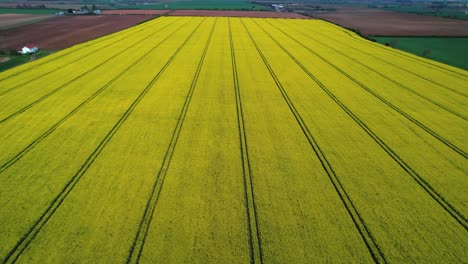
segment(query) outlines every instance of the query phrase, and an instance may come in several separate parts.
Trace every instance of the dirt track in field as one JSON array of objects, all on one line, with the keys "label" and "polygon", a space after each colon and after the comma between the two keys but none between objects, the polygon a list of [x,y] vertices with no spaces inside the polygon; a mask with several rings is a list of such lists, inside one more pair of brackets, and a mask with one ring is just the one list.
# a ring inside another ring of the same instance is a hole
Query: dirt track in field
[{"label": "dirt track in field", "polygon": [[233,11],[211,10],[175,10],[167,15],[174,16],[208,16],[231,17],[247,17],[270,18],[306,18],[304,19],[311,18],[306,16],[291,12],[281,12],[259,11]]},{"label": "dirt track in field", "polygon": [[341,26],[358,30],[365,35],[411,36],[468,36],[468,20],[460,20],[404,13],[386,11],[382,10],[363,8],[338,8],[336,12],[316,13],[312,16],[319,18],[341,25]]},{"label": "dirt track in field", "polygon": [[18,49],[24,45],[30,43],[38,45],[40,49],[56,50],[65,48],[109,34],[116,32],[135,25],[143,21],[150,19],[151,17],[147,15],[113,16],[86,16],[64,17],[59,17],[28,26],[5,30],[0,31],[0,49]]}]

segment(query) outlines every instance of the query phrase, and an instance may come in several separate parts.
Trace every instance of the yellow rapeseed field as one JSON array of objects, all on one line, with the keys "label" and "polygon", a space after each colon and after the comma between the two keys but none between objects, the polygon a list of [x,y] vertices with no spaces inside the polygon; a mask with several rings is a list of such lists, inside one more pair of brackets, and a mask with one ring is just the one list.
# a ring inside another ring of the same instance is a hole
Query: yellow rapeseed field
[{"label": "yellow rapeseed field", "polygon": [[468,72],[370,42],[345,29],[320,20],[195,17],[161,17],[132,28],[66,49],[42,59],[0,73],[0,263],[244,263],[464,263],[468,262],[468,140]]}]

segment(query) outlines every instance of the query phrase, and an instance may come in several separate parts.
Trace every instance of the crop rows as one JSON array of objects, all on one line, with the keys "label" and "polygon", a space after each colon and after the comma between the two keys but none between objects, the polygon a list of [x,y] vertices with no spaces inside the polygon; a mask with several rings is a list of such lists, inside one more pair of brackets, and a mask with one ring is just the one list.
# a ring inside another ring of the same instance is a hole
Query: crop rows
[{"label": "crop rows", "polygon": [[40,60],[0,73],[0,257],[0,262],[81,262],[174,263],[201,262],[228,263],[403,262],[466,262],[468,241],[467,148],[465,137],[468,128],[466,103],[468,75],[465,71],[362,40],[353,33],[323,21],[311,20],[181,17],[161,17],[133,28],[69,48]]}]

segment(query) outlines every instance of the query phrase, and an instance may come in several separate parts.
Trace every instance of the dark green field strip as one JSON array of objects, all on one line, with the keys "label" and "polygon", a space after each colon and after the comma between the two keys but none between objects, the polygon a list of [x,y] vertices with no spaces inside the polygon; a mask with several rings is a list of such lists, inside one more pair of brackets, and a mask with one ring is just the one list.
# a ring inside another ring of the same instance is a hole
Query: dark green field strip
[{"label": "dark green field strip", "polygon": [[468,46],[468,37],[402,37],[392,36],[388,37],[370,36],[369,40],[379,43],[383,45],[387,44],[389,47],[394,46],[393,48],[413,54],[428,59],[454,66],[464,70],[468,70],[468,54],[466,51],[466,46]]},{"label": "dark green field strip", "polygon": [[357,116],[348,108],[329,90],[302,64],[290,53],[275,39],[271,35],[264,31],[304,72],[320,86],[326,94],[363,129],[379,146],[401,166],[429,195],[436,200],[439,204],[467,230],[468,228],[467,219],[451,204],[440,194],[420,175],[403,160],[380,138]]},{"label": "dark green field strip", "polygon": [[284,30],[272,24],[270,24],[278,30],[290,38],[290,39],[299,44],[329,65],[352,81],[367,92],[383,103],[387,106],[394,110],[407,119],[444,144],[465,158],[467,158],[468,154],[460,147],[456,145],[446,138],[433,130],[412,116],[405,112],[395,105],[390,102],[386,99],[378,94],[366,85],[359,81],[343,70],[335,64],[299,41]]},{"label": "dark green field strip", "polygon": [[[440,91],[435,90],[432,94],[428,91],[429,87],[425,86],[424,94],[396,80],[401,79],[401,74],[391,69],[386,69],[382,67],[376,69],[365,64],[373,61],[366,61],[366,63],[360,62],[358,58],[354,58],[337,49],[333,48],[333,46],[325,44],[325,39],[320,40],[316,37],[312,37],[302,31],[297,31],[302,33],[302,35],[338,53],[342,56],[347,58],[355,64],[361,65],[362,67],[366,68],[366,72],[373,72],[386,80],[395,84],[399,87],[431,103],[450,113],[451,113],[465,120],[468,120],[467,116],[455,110],[444,104],[451,103],[454,99],[454,94],[447,94],[447,98],[444,103],[439,102],[426,95],[431,95],[439,100],[440,100]],[[382,62],[387,63],[404,71],[408,71],[401,67],[386,60],[373,55],[373,54],[364,52],[361,50],[350,45],[347,45],[335,39],[333,39],[334,44],[339,43],[347,48],[343,50],[353,49],[360,52],[366,56],[374,58],[374,63],[381,64]],[[439,84],[423,76],[417,74],[413,74],[416,76],[431,83],[444,88],[465,97],[465,95],[447,86]],[[314,36],[319,35],[328,38],[319,32],[314,32]],[[391,77],[381,72],[386,72],[393,73]],[[466,100],[466,98],[460,98],[458,101]],[[417,82],[421,84],[425,82]]]},{"label": "dark green field strip", "polygon": [[[227,18],[218,18],[199,76],[182,129],[165,178],[140,260],[141,263],[179,263],[183,262],[196,263],[249,263],[249,249],[246,216],[243,197],[242,170],[239,150],[234,89],[230,88],[233,83],[230,66],[228,29]],[[206,40],[197,42],[197,46],[204,48]],[[185,80],[192,81],[192,72]],[[205,32],[210,32],[206,27]]]},{"label": "dark green field strip", "polygon": [[[449,68],[444,65],[435,63],[431,60],[427,59],[423,59],[418,56],[409,54],[398,50],[386,47],[380,44],[371,42],[367,40],[361,38],[352,34],[348,34],[353,38],[366,45],[370,47],[376,47],[380,49],[380,50],[384,50],[387,54],[393,54],[399,57],[428,65],[429,67],[434,69],[443,71],[447,74],[460,79],[464,81],[468,81],[468,74],[461,72],[463,70],[457,71]],[[468,96],[465,92],[463,95]]]},{"label": "dark green field strip", "polygon": [[[207,41],[202,54],[187,95],[176,125],[160,168],[156,176],[149,198],[134,241],[128,255],[127,263],[139,263],[144,247],[149,228],[153,219],[156,206],[164,183],[165,177],[169,168],[183,125],[190,104],[203,64],[216,24],[216,20],[212,27]],[[172,58],[178,53],[183,46],[183,44],[176,52]],[[190,37],[185,40],[188,41]]]},{"label": "dark green field strip", "polygon": [[[104,52],[104,49],[112,49],[114,45],[118,45],[122,43],[122,39],[130,38],[142,31],[146,30],[151,34],[149,35],[154,35],[154,30],[149,26],[147,27],[142,27],[138,30],[134,30],[128,35],[123,34],[122,33],[123,37],[109,43],[104,47],[98,47],[94,49],[87,48],[83,54],[75,53],[77,58],[73,58],[69,61],[63,61],[64,66],[57,63],[55,68],[45,67],[43,73],[38,69],[34,68],[34,74],[28,74],[29,79],[25,79],[23,76],[20,80],[15,79],[11,80],[12,86],[10,87],[6,84],[2,84],[2,88],[8,88],[3,91],[0,91],[0,97],[4,96],[10,92],[14,91],[16,89],[21,88],[25,90],[33,89],[38,86],[34,83],[46,77],[55,79],[59,79],[62,81],[66,80],[70,76],[70,72],[73,72],[73,68],[77,67],[80,63],[80,61],[93,55],[95,61],[96,52]],[[59,73],[63,72],[64,76],[49,76],[49,74],[55,73]]]},{"label": "dark green field strip", "polygon": [[[439,63],[428,59],[424,59],[419,56],[414,55],[378,44],[361,38],[350,33],[348,33],[349,36],[362,43],[370,47],[377,48],[380,50],[385,51],[385,53],[395,55],[400,58],[413,61],[417,63],[422,63],[429,67],[429,68],[433,69],[437,71],[442,71],[446,74],[459,79],[463,81],[468,81],[468,75],[462,70],[456,71],[448,67],[445,67],[445,64]],[[458,92],[463,94],[464,96],[468,96],[468,94],[458,91]]]},{"label": "dark green field strip", "polygon": [[236,106],[238,126],[239,136],[243,175],[244,191],[244,195],[247,218],[249,239],[250,263],[263,263],[263,257],[260,234],[258,224],[258,215],[255,202],[254,188],[252,178],[252,172],[250,164],[248,149],[247,138],[245,130],[245,125],[239,84],[234,43],[232,37],[232,30],[230,20],[229,21],[229,40],[231,53],[232,71],[236,100]]},{"label": "dark green field strip", "polygon": [[[56,200],[69,192],[64,192],[76,183],[77,177],[85,172],[86,166],[109,139],[109,136],[114,135],[109,131],[115,131],[118,120],[124,120],[125,113],[129,114],[129,107],[138,95],[157,73],[167,60],[172,53],[160,54],[153,52],[140,63],[133,67],[130,71],[79,112],[58,128],[40,144],[26,154],[22,159],[0,175],[1,189],[0,193],[2,197],[16,196],[15,200],[1,198],[2,204],[0,208],[1,213],[17,211],[5,218],[3,224],[0,228],[0,233],[4,235],[4,242],[0,247],[0,255],[5,256],[6,250],[10,251],[16,241],[22,234],[29,233],[24,237],[30,237],[33,233],[29,232],[37,229],[38,225],[30,230],[41,214],[48,208],[49,213],[60,200]],[[175,44],[181,45],[171,37],[164,46],[169,50],[176,49]],[[19,183],[30,182],[30,186],[25,186],[22,193],[18,193],[18,189],[10,187]],[[88,129],[77,133],[74,127],[81,124]],[[56,168],[67,163],[67,168],[62,168],[61,172],[57,175]],[[184,27],[182,32],[176,34],[185,34],[187,30],[193,31],[193,27]],[[134,88],[129,90],[127,84],[134,81]],[[35,188],[44,184],[48,187],[39,189]],[[141,76],[142,69],[149,74]],[[148,63],[154,67],[148,70]],[[30,177],[33,175],[43,175],[40,177]],[[21,218],[20,225],[16,218]],[[7,230],[17,230],[14,232],[7,232]],[[89,155],[89,160],[85,161]],[[78,169],[80,173],[75,173]],[[57,196],[60,192],[62,196]],[[29,200],[34,199],[34,203]],[[25,189],[29,190],[24,193]]]},{"label": "dark green field strip", "polygon": [[283,86],[265,57],[263,53],[258,46],[255,40],[243,22],[242,23],[256,49],[261,57],[265,65],[268,69],[270,73],[288,106],[302,130],[314,152],[322,165],[345,207],[353,221],[368,249],[373,259],[377,263],[386,263],[385,257],[367,226],[364,220],[350,198],[323,152],[299,113],[286,92]]},{"label": "dark green field strip", "polygon": [[321,163],[291,112],[269,71],[253,44],[239,19],[231,19],[232,30],[238,75],[238,82],[243,111],[244,127],[249,157],[251,178],[254,189],[258,228],[261,237],[262,259],[265,263],[273,262],[286,263],[315,263],[325,259],[332,262],[344,259],[352,259],[359,263],[372,263],[372,257],[335,189],[331,183]]},{"label": "dark green field strip", "polygon": [[[5,122],[32,108],[62,90],[69,87],[72,84],[78,81],[82,81],[89,84],[89,80],[86,79],[90,73],[97,72],[107,66],[109,61],[113,63],[119,58],[126,59],[125,55],[131,51],[127,46],[123,46],[121,50],[117,50],[116,52],[109,55],[103,60],[99,60],[99,64],[89,66],[89,69],[82,72],[66,82],[48,91],[46,88],[38,89],[38,93],[43,91],[46,93],[41,96],[31,92],[27,93],[30,98],[23,98],[26,96],[19,94],[16,96],[8,96],[1,99],[0,103],[5,102],[5,103],[10,102],[18,105],[9,106],[14,109],[9,109],[7,104],[1,113],[0,111],[0,124]],[[141,39],[138,39],[130,44],[129,43],[129,48],[142,43],[145,40],[155,36],[159,32],[152,31],[151,34],[145,36]],[[23,102],[29,99],[33,101],[24,105]],[[172,26],[171,24],[167,24],[166,27]],[[90,60],[97,61],[91,57]],[[47,83],[47,79],[43,81]],[[20,101],[18,97],[22,98]]]},{"label": "dark green field strip", "polygon": [[[12,157],[6,162],[0,166],[0,174],[11,166],[20,159],[27,153],[43,140],[56,130],[59,126],[65,122],[89,103],[99,95],[105,90],[112,85],[117,81],[125,74],[144,59],[151,52],[165,41],[170,38],[184,26],[189,22],[183,24],[161,41],[159,42],[138,58],[131,64],[122,71],[93,94],[67,114],[38,137],[36,138],[18,153]],[[18,141],[15,142],[18,143]]]},{"label": "dark green field strip", "polygon": [[[129,35],[133,34],[133,31],[140,31],[144,30],[144,27],[134,27],[118,32],[99,38],[74,46],[41,59],[24,65],[20,66],[8,71],[0,73],[0,85],[4,81],[23,73],[30,71],[34,68],[36,72],[40,69],[39,66],[46,64],[43,68],[48,68],[50,64],[47,63],[54,62],[55,65],[58,60],[70,59],[66,57],[71,54],[70,58],[74,59],[76,51],[77,52],[95,45],[103,45],[103,42],[119,37],[119,39],[124,39],[129,33]],[[66,65],[67,63],[62,64]]]},{"label": "dark green field strip", "polygon": [[394,49],[386,47],[380,44],[374,43],[364,39],[363,38],[340,27],[332,23],[326,22],[329,25],[338,29],[357,41],[370,47],[378,49],[384,51],[388,54],[394,55],[404,59],[413,61],[420,64],[423,63],[429,68],[434,69],[438,71],[442,71],[451,76],[458,78],[462,80],[468,80],[468,76],[463,70],[452,67],[447,67],[446,65],[432,61],[427,59],[423,59],[415,55],[414,55]]},{"label": "dark green field strip", "polygon": [[[274,61],[272,70],[279,71],[282,79],[288,80],[283,87],[287,100],[296,106],[300,118],[297,122],[304,122],[304,126],[313,131],[318,136],[315,140],[322,144],[321,151],[328,159],[341,184],[366,223],[367,228],[369,228],[388,262],[422,256],[418,249],[427,254],[421,261],[443,256],[452,261],[460,260],[459,255],[462,249],[464,226],[457,222],[446,211],[452,210],[440,206],[432,200],[430,196],[424,194],[419,182],[407,177],[404,169],[398,168],[399,164],[387,161],[392,159],[386,150],[382,152],[382,146],[367,141],[375,141],[373,137],[368,137],[370,130],[361,131],[363,122],[349,118],[354,113],[344,111],[343,105],[334,100],[333,94],[326,92],[325,87],[316,82],[323,92],[319,97],[315,87],[306,90],[312,94],[307,94],[302,88],[306,84],[304,77],[314,82],[313,75],[299,74],[294,75],[295,82],[287,79],[288,72],[298,72],[292,64],[296,61],[296,67],[300,68],[297,58],[289,57],[290,52],[285,52],[287,47],[294,51],[294,47],[283,41],[277,42],[278,48],[274,48],[268,40],[262,36],[258,30],[250,23],[246,26],[252,31],[252,35],[260,42],[260,51],[265,52],[265,60]],[[324,108],[325,116],[333,116],[335,121],[342,120],[343,124],[336,124],[329,127],[326,119],[320,116],[316,116],[317,108]],[[410,237],[415,245],[404,243],[403,247],[411,247],[414,249],[402,250],[395,247],[395,243],[400,243]],[[355,155],[368,150],[375,160],[366,160]],[[345,134],[339,136],[338,126],[346,127]],[[419,200],[408,199],[412,194],[418,193]],[[409,231],[404,226],[410,223],[412,227]],[[452,250],[450,256],[445,255],[446,250]],[[290,62],[282,58],[288,55]],[[320,106],[314,106],[314,102],[320,102]],[[334,101],[335,106],[331,106],[329,101]],[[355,122],[354,126],[347,125],[350,122]],[[437,226],[438,230],[433,230],[431,226]],[[340,117],[348,114],[348,119]],[[335,108],[339,112],[334,112],[330,109]],[[284,51],[283,56],[277,49]],[[378,189],[369,188],[378,185]],[[434,237],[428,242],[428,236]],[[393,175],[392,179],[385,178]],[[340,144],[336,144],[339,137]],[[381,151],[374,150],[380,147]],[[373,208],[375,204],[379,209]],[[458,243],[456,247],[451,244]],[[373,197],[371,193],[378,195]],[[319,65],[314,65],[314,69]]]},{"label": "dark green field strip", "polygon": [[[458,215],[457,218],[462,223],[466,224],[466,219],[463,212],[459,212],[464,210],[462,197],[452,196],[452,203],[444,202],[444,197],[447,195],[452,195],[454,188],[451,187],[452,190],[448,190],[443,186],[451,182],[460,182],[465,173],[456,173],[452,172],[446,176],[446,180],[440,179],[437,175],[444,172],[444,170],[450,171],[459,166],[465,162],[465,158],[463,156],[459,158],[461,164],[457,165],[454,161],[458,160],[448,155],[448,156],[449,162],[442,163],[441,158],[445,158],[440,153],[448,154],[444,152],[444,148],[437,150],[432,147],[427,146],[430,141],[418,139],[422,143],[409,153],[398,144],[394,143],[394,139],[390,141],[394,147],[389,148],[392,158],[394,158],[412,177],[425,186],[425,189],[429,194],[434,193],[442,192],[446,195],[437,195],[439,196],[438,200],[445,204],[445,205],[454,215]],[[428,154],[433,152],[432,156],[437,157],[439,163],[436,170],[426,168],[425,162],[421,164],[418,160],[418,158]],[[380,134],[380,137],[386,136],[387,132],[383,132],[381,127],[374,125],[375,121],[372,121],[368,118],[367,126],[374,127],[374,135]],[[288,34],[283,35],[295,42],[307,50],[314,54],[315,52],[298,41]],[[412,136],[407,139],[412,144],[418,145],[416,140],[417,139]],[[437,185],[439,190],[435,192],[433,187],[427,182],[432,182]],[[339,98],[339,92],[335,90],[334,94],[335,97]],[[343,96],[343,104],[350,104]],[[389,125],[392,130],[396,131],[396,127]],[[397,122],[399,127],[404,124],[400,122]],[[458,205],[454,207],[451,204],[456,202]],[[389,115],[387,122],[388,122],[392,119]],[[456,187],[455,189],[462,188],[463,185]],[[388,141],[387,144],[381,146],[386,148],[388,144]],[[329,91],[333,91],[333,89],[328,88]],[[337,69],[339,73],[342,70]],[[316,71],[316,76],[319,74]],[[458,207],[458,210],[453,208]],[[296,58],[300,58],[297,55]],[[323,85],[324,88],[327,85]],[[405,134],[401,134],[402,137]],[[386,140],[382,140],[383,143]],[[415,171],[421,171],[418,173]],[[426,175],[423,177],[420,175]]]}]

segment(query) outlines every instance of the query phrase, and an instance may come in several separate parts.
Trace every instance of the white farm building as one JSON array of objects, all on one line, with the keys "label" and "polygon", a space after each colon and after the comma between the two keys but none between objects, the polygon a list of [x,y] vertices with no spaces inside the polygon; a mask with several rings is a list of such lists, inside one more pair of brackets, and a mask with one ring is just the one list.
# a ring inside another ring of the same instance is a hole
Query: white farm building
[{"label": "white farm building", "polygon": [[40,49],[37,46],[37,45],[32,44],[28,44],[26,45],[20,50],[18,50],[18,53],[23,54],[27,54],[36,52]]}]

